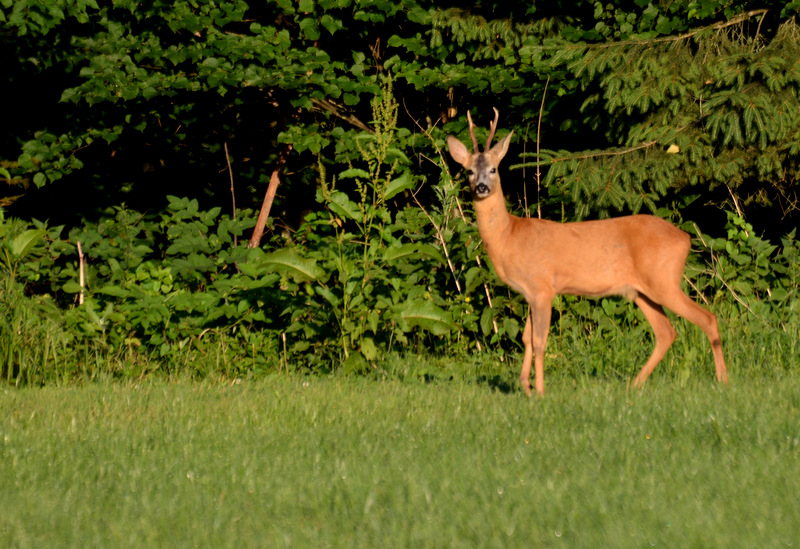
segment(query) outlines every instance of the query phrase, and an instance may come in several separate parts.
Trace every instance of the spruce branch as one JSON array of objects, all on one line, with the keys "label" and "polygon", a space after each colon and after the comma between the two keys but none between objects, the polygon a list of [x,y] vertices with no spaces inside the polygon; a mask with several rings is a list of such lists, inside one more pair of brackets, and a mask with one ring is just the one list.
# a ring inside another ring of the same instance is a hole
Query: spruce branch
[{"label": "spruce branch", "polygon": [[[693,30],[679,35],[658,37],[647,39],[635,39],[611,42],[591,43],[582,42],[570,43],[563,40],[551,40],[544,44],[534,48],[540,51],[555,51],[556,55],[550,60],[550,65],[555,66],[561,63],[577,59],[584,55],[588,54],[592,56],[591,60],[596,60],[602,51],[620,48],[649,46],[660,43],[677,43],[710,31],[719,31],[742,23],[757,16],[761,16],[758,32],[760,32],[761,24],[769,9],[758,9],[748,11],[726,21],[722,21]],[[585,63],[587,66],[591,63]]]},{"label": "spruce branch", "polygon": [[[660,140],[653,140],[631,147],[619,149],[598,151],[584,152],[572,154],[568,154],[558,157],[545,160],[538,160],[534,162],[527,162],[510,166],[510,169],[517,169],[527,167],[540,167],[555,164],[560,162],[592,159],[604,157],[621,156],[657,145]],[[530,156],[530,153],[523,153],[523,156]],[[537,151],[535,156],[539,157],[540,151]]]},{"label": "spruce branch", "polygon": [[603,48],[626,46],[640,46],[666,42],[676,42],[684,40],[709,31],[716,31],[737,25],[757,16],[763,17],[759,23],[759,30],[764,18],[769,11],[768,9],[758,9],[745,12],[729,20],[718,22],[714,24],[699,28],[689,32],[674,36],[670,36],[641,40],[631,40],[608,43],[591,44],[587,47],[605,49]]}]

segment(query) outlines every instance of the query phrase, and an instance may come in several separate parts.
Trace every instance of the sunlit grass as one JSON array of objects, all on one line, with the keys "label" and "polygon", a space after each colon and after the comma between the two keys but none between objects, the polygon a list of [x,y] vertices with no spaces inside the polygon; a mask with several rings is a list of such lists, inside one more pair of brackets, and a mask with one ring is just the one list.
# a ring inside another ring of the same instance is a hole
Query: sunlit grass
[{"label": "sunlit grass", "polygon": [[81,387],[5,390],[0,395],[0,502],[0,545],[9,547],[76,546],[129,547],[184,546],[219,547],[531,547],[553,545],[595,547],[770,547],[800,544],[800,381],[789,375],[782,380],[755,379],[723,389],[709,380],[684,383],[663,379],[640,392],[628,393],[623,382],[555,378],[544,401],[498,392],[488,384],[455,381],[430,384],[360,379],[277,377],[235,384],[154,381],[140,385],[102,384]]}]

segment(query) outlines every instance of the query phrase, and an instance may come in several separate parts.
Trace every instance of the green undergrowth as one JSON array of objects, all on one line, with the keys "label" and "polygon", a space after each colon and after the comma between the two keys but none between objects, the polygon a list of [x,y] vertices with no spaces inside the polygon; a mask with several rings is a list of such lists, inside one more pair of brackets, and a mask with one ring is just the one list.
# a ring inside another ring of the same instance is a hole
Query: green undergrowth
[{"label": "green undergrowth", "polygon": [[[244,243],[253,227],[254,211],[225,214],[221,206],[203,207],[197,199],[168,195],[165,208],[140,211],[121,204],[70,227],[6,217],[0,209],[0,351],[0,377],[9,385],[62,384],[104,377],[139,379],[152,375],[225,378],[258,377],[278,372],[316,375],[339,374],[389,377],[503,377],[490,369],[519,362],[526,305],[523,298],[501,283],[481,245],[473,216],[440,150],[438,181],[429,181],[435,196],[424,203],[409,195],[416,183],[409,151],[432,135],[413,134],[397,126],[399,106],[393,94],[393,79],[385,78],[372,101],[373,131],[339,143],[333,158],[317,157],[315,205],[297,229],[271,230],[260,247],[250,248]],[[655,213],[681,226],[694,240],[685,271],[687,294],[718,315],[727,356],[733,370],[782,371],[796,366],[800,325],[800,245],[795,230],[782,237],[764,237],[739,213],[728,212],[722,235],[708,236],[681,214],[695,198],[686,196],[682,206],[662,207]],[[593,300],[562,295],[555,300],[547,362],[549,371],[617,380],[631,379],[652,350],[652,335],[641,313],[632,304],[615,297]],[[684,382],[695,374],[707,376],[710,353],[704,335],[680,322],[678,342],[659,371]],[[395,357],[417,357],[428,365],[410,370]]]},{"label": "green undergrowth", "polygon": [[[519,339],[510,342],[509,349],[497,344],[469,351],[454,346],[448,354],[435,355],[423,347],[384,353],[354,371],[344,362],[334,362],[320,368],[319,357],[309,354],[286,355],[279,350],[280,338],[269,332],[253,335],[253,344],[245,346],[238,334],[210,331],[166,358],[129,347],[115,348],[99,338],[84,337],[68,328],[69,320],[84,313],[76,308],[63,312],[47,297],[25,296],[20,288],[8,284],[0,297],[6,313],[2,320],[1,355],[6,366],[2,380],[7,386],[82,385],[98,381],[134,381],[183,378],[218,380],[253,380],[276,374],[321,377],[363,377],[375,380],[411,382],[449,381],[484,382],[503,392],[517,392],[523,350]],[[602,323],[577,324],[574,317],[554,316],[545,357],[545,380],[571,382],[605,381],[625,386],[638,372],[655,346],[649,326],[632,305],[618,299],[613,306],[629,317],[603,319]],[[775,317],[756,316],[735,306],[717,309],[724,350],[732,381],[762,378],[778,379],[797,371],[800,360],[800,324],[788,308],[785,322]],[[680,384],[714,379],[714,368],[709,342],[697,327],[670,314],[678,333],[674,344],[651,378],[651,383],[670,381]],[[605,305],[600,302],[584,301],[605,316]]]},{"label": "green undergrowth", "polygon": [[353,377],[267,376],[257,381],[201,382],[186,380],[88,384],[84,386],[6,389],[0,392],[0,500],[0,545],[9,547],[164,546],[237,547],[643,547],[780,547],[800,544],[799,462],[800,454],[800,377],[789,372],[781,378],[735,376],[726,389],[708,380],[680,382],[663,378],[634,393],[617,381],[583,381],[554,376],[544,400],[495,391],[488,382],[437,381],[414,383]]}]

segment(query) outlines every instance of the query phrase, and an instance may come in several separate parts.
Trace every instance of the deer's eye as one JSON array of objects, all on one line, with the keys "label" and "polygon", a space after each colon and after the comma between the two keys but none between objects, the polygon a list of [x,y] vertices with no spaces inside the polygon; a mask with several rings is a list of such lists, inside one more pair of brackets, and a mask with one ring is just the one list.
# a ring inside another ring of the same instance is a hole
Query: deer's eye
[{"label": "deer's eye", "polygon": [[495,174],[496,172],[496,168],[491,168],[490,171],[491,174]]},{"label": "deer's eye", "polygon": [[471,177],[473,174],[474,176],[474,174],[473,170],[469,169],[466,172],[467,175]]}]

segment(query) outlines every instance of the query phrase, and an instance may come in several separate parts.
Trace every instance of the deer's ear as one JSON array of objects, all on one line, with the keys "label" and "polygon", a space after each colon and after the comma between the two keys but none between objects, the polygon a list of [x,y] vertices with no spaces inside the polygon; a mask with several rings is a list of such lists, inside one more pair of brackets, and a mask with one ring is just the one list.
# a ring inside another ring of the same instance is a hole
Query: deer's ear
[{"label": "deer's ear", "polygon": [[455,161],[464,167],[468,169],[471,155],[465,145],[456,138],[452,136],[447,136],[447,143],[450,154]]},{"label": "deer's ear", "polygon": [[498,163],[501,161],[506,154],[510,143],[510,141],[513,135],[513,131],[512,131],[495,145],[489,152],[493,155]]}]

